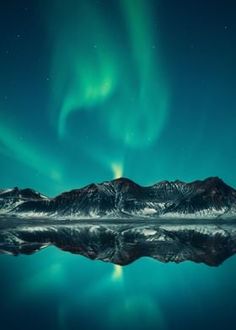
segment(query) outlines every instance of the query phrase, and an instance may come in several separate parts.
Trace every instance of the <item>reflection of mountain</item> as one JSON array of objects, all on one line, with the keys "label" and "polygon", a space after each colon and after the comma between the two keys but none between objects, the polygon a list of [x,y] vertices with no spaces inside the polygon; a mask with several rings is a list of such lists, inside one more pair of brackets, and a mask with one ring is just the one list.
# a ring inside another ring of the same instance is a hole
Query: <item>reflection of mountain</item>
[{"label": "reflection of mountain", "polygon": [[1,213],[19,214],[32,217],[41,215],[54,217],[91,218],[105,217],[114,218],[146,217],[151,218],[160,216],[175,217],[218,217],[224,215],[234,215],[236,207],[236,190],[228,186],[220,179],[216,177],[212,177],[202,181],[195,181],[191,183],[186,183],[179,181],[170,182],[164,181],[148,187],[143,187],[128,179],[122,178],[97,184],[91,184],[83,188],[63,193],[54,198],[48,198],[30,189],[25,189],[21,190],[17,188],[0,191],[0,209]]},{"label": "reflection of mountain", "polygon": [[92,259],[96,259],[117,264],[124,265],[128,264],[141,257],[147,256],[165,262],[180,262],[188,260],[213,266],[217,266],[236,252],[236,223],[233,221],[220,224],[207,223],[203,221],[193,224],[193,220],[185,220],[172,222],[168,221],[157,224],[153,220],[148,224],[144,221],[132,221],[129,224],[123,220],[117,221],[72,221],[58,221],[50,219],[45,220],[9,218],[3,217],[0,221],[0,252],[16,255],[21,254],[30,254],[50,245],[54,245],[63,250],[82,255]]}]

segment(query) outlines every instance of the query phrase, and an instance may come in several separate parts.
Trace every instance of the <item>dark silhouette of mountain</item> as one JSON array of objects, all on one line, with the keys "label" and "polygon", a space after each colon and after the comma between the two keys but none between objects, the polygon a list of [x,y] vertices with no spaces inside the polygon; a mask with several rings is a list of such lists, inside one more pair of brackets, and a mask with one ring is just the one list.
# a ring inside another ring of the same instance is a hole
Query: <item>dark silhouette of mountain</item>
[{"label": "dark silhouette of mountain", "polygon": [[186,260],[192,261],[198,263],[204,263],[210,266],[217,266],[236,252],[236,227],[234,222],[221,221],[217,223],[212,222],[208,223],[189,220],[184,220],[177,222],[170,222],[163,221],[157,222],[150,221],[147,225],[146,221],[127,222],[117,221],[100,220],[99,223],[92,220],[88,221],[77,221],[61,220],[60,225],[57,220],[49,219],[22,219],[11,217],[0,218],[0,253],[5,253],[14,255],[25,254],[31,254],[51,245],[54,245],[62,250],[81,255],[91,259],[96,259],[121,265],[126,265],[142,257],[151,257],[162,262],[174,262],[179,263]]},{"label": "dark silhouette of mountain", "polygon": [[61,194],[53,198],[46,197],[31,189],[15,189],[0,190],[0,212],[3,214],[13,214],[27,216],[47,216],[61,218],[65,217],[76,218],[120,218],[145,217],[149,218],[164,217],[207,217],[234,216],[236,208],[236,190],[230,187],[217,177],[211,177],[204,180],[200,180],[189,183],[178,181],[163,181],[148,187],[141,186],[126,178],[122,178],[97,184],[91,184],[80,189],[75,189]]}]

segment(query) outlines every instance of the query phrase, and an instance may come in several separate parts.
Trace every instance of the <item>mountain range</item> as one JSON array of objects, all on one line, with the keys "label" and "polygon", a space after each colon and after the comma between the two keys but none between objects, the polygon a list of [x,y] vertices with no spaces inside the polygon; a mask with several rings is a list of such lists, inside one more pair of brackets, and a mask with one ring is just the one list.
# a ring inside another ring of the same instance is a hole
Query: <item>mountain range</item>
[{"label": "mountain range", "polygon": [[32,254],[50,246],[55,246],[61,250],[86,257],[93,260],[99,260],[120,265],[127,265],[142,257],[150,257],[165,263],[170,262],[180,263],[187,260],[212,266],[217,266],[236,253],[236,230],[235,221],[223,221],[213,222],[185,220],[177,222],[165,221],[140,221],[132,222],[99,220],[99,223],[94,221],[71,221],[65,220],[59,221],[51,219],[21,219],[16,217],[0,218],[0,253],[16,256],[22,254]]},{"label": "mountain range", "polygon": [[198,180],[190,183],[186,183],[181,181],[163,181],[147,187],[139,185],[127,178],[121,178],[96,184],[91,184],[79,189],[75,189],[61,194],[55,197],[50,198],[32,189],[21,189],[17,188],[0,190],[0,214],[5,215],[13,215],[25,217],[41,217],[81,219],[94,218],[157,218],[161,217],[174,218],[210,218],[233,217],[236,215],[236,190],[225,183],[219,177],[211,177],[204,180]]}]

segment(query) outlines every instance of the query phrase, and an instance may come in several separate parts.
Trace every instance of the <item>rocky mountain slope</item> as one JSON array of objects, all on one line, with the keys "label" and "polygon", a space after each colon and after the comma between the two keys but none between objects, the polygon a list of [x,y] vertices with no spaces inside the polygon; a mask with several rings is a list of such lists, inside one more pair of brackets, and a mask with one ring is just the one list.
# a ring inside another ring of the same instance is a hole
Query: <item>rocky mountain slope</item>
[{"label": "rocky mountain slope", "polygon": [[182,217],[212,218],[228,216],[234,216],[236,213],[236,190],[226,184],[217,177],[211,177],[204,180],[200,180],[189,183],[178,181],[163,181],[148,187],[141,186],[126,178],[122,178],[97,184],[91,184],[80,189],[75,189],[61,194],[53,198],[49,198],[31,189],[21,189],[17,188],[4,190],[0,190],[0,214],[12,214],[26,217],[43,216],[43,217],[80,219],[81,218],[126,218],[139,217],[144,218],[169,217],[184,218]]},{"label": "rocky mountain slope", "polygon": [[183,220],[177,224],[172,222],[160,223],[151,220],[148,224],[144,221],[140,221],[129,223],[120,221],[105,221],[101,220],[99,223],[94,221],[87,222],[83,221],[58,221],[50,219],[44,220],[42,219],[34,220],[14,218],[4,219],[0,219],[0,253],[15,255],[24,254],[31,254],[52,245],[61,249],[61,250],[84,256],[90,259],[95,259],[122,265],[126,265],[142,257],[151,257],[162,262],[172,262],[179,263],[187,260],[199,263],[204,263],[210,266],[217,266],[236,252],[236,230],[235,221],[219,223],[204,223]]}]

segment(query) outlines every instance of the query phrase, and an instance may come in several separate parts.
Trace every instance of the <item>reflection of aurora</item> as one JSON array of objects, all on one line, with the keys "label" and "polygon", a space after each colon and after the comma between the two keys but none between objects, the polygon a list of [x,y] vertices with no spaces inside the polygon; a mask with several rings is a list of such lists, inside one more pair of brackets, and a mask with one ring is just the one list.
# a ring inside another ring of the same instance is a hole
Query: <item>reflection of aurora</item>
[{"label": "reflection of aurora", "polygon": [[[71,0],[71,6],[58,6],[57,0],[53,9],[56,27],[53,37],[54,43],[52,77],[52,88],[54,95],[54,108],[56,112],[55,116],[57,123],[58,134],[62,137],[69,133],[67,123],[74,112],[89,111],[98,112],[102,125],[111,139],[117,140],[128,147],[145,146],[149,145],[158,138],[166,119],[168,103],[168,93],[161,62],[160,48],[157,31],[158,27],[154,24],[157,18],[153,16],[151,1],[135,0],[128,1],[124,0],[117,2],[110,1],[111,12],[108,16],[106,6],[102,9],[100,4],[94,1],[83,0],[79,1]],[[80,117],[78,116],[74,119],[80,121]]]},{"label": "reflection of aurora", "polygon": [[[204,328],[203,324],[207,319],[209,311],[202,304],[206,296],[206,287],[210,304],[214,310],[229,302],[229,298],[234,299],[234,288],[232,284],[235,277],[235,267],[236,259],[232,258],[225,262],[223,266],[217,269],[187,262],[180,265],[176,264],[164,264],[145,258],[122,268],[123,272],[121,277],[119,268],[114,269],[111,264],[98,261],[92,261],[80,256],[64,253],[55,248],[49,248],[31,256],[22,256],[15,258],[2,255],[2,267],[8,275],[8,279],[1,277],[2,283],[2,296],[4,300],[4,305],[11,312],[14,304],[19,312],[28,315],[30,309],[40,318],[45,314],[53,319],[53,328],[62,330],[83,328],[88,329],[95,327],[100,330],[115,329],[172,329],[173,322],[178,322],[182,325],[188,324],[188,318],[191,313],[198,319],[202,320],[200,328]],[[10,287],[5,290],[4,284],[10,280]],[[14,275],[17,274],[17,281]],[[217,298],[221,297],[221,301]]]},{"label": "reflection of aurora", "polygon": [[[16,289],[17,302],[20,303],[26,299],[34,299],[35,296],[40,300],[55,293],[60,293],[60,301],[57,307],[58,322],[57,327],[64,330],[69,328],[71,315],[76,315],[81,317],[80,313],[94,309],[93,314],[95,318],[100,314],[100,319],[95,322],[102,322],[102,329],[123,329],[125,324],[129,327],[141,328],[146,327],[157,326],[161,329],[165,329],[163,316],[156,300],[148,293],[131,286],[133,280],[130,276],[134,273],[129,271],[129,267],[114,266],[103,262],[92,262],[82,257],[74,256],[67,254],[63,256],[60,251],[54,248],[49,248],[36,255],[30,261],[28,256],[18,258],[19,263],[24,261],[28,263],[28,270],[31,269],[30,274],[18,282]],[[37,268],[32,266],[37,264]]]}]

